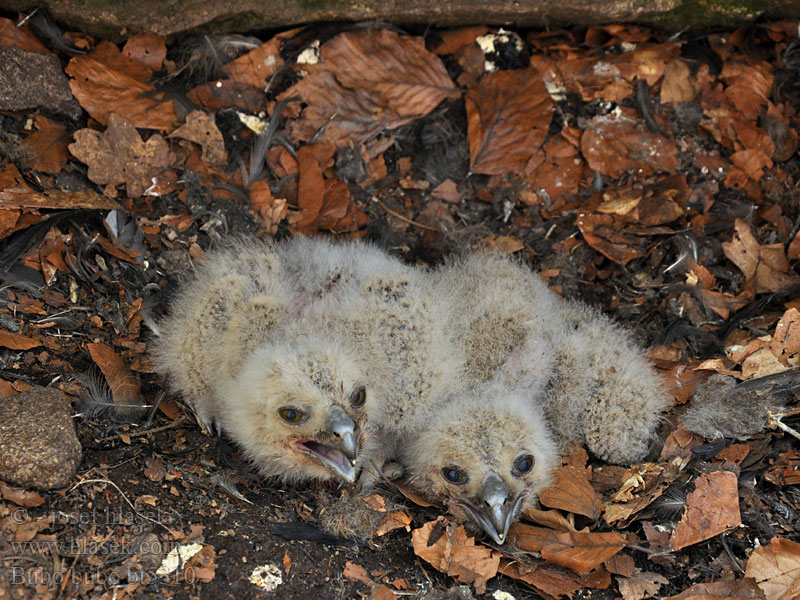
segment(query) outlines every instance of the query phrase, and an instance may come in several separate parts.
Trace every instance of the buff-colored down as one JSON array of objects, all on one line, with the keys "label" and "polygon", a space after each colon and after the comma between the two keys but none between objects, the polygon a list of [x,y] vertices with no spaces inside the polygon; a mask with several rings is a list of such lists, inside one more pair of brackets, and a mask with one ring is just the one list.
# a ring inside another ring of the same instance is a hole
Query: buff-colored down
[{"label": "buff-colored down", "polygon": [[[160,324],[161,334],[152,351],[154,365],[193,407],[204,424],[217,426],[238,442],[262,473],[292,480],[337,476],[353,483],[362,467],[361,485],[367,487],[376,481],[394,454],[397,441],[407,426],[432,409],[433,401],[443,395],[438,388],[450,379],[441,373],[462,363],[441,330],[437,304],[429,301],[417,279],[423,275],[372,246],[358,242],[338,244],[319,239],[297,238],[280,244],[240,241],[228,249],[210,253],[174,300],[172,313]],[[396,465],[391,463],[385,468],[393,475]],[[443,360],[431,361],[430,356],[443,356]]]},{"label": "buff-colored down", "polygon": [[464,369],[457,381],[451,381],[437,418],[421,423],[397,455],[419,492],[446,504],[455,515],[470,517],[498,543],[503,543],[508,527],[518,514],[534,503],[538,492],[547,484],[560,452],[573,442],[585,443],[596,456],[612,463],[629,464],[645,457],[667,401],[658,378],[628,334],[597,311],[576,303],[561,301],[535,274],[512,259],[489,253],[480,253],[450,262],[428,275],[429,294],[448,309],[441,327],[451,334],[455,346],[464,354]]}]

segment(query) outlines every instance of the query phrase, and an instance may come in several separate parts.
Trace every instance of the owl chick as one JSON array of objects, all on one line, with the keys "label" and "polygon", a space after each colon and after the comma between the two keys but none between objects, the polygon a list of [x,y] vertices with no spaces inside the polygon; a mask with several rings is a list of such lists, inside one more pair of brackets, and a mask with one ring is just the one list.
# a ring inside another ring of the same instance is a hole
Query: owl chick
[{"label": "owl chick", "polygon": [[367,420],[367,389],[363,382],[363,376],[351,351],[334,340],[313,334],[297,333],[296,328],[288,327],[274,332],[269,341],[251,352],[237,376],[220,381],[216,388],[221,427],[244,451],[248,459],[266,476],[278,475],[290,483],[310,479],[329,480],[332,474],[349,483],[354,483],[358,475],[357,461],[360,449],[365,445],[365,424]]},{"label": "owl chick", "polygon": [[467,381],[474,382],[501,376],[506,386],[519,390],[528,389],[535,395],[541,389],[547,389],[543,402],[547,421],[562,448],[573,442],[584,442],[597,457],[613,463],[628,464],[644,458],[667,401],[656,374],[646,360],[642,351],[630,340],[630,334],[597,311],[579,303],[563,301],[553,293],[526,267],[508,258],[483,252],[444,267],[434,274],[438,296],[454,306],[449,322],[467,355]]},{"label": "owl chick", "polygon": [[443,501],[453,515],[467,522],[473,521],[498,544],[503,544],[510,526],[520,512],[533,505],[539,491],[548,484],[558,456],[558,449],[550,434],[544,415],[529,390],[522,391],[508,387],[498,381],[490,381],[453,397],[438,412],[435,419],[428,420],[400,449],[399,456],[408,471],[410,484],[430,499]]},{"label": "owl chick", "polygon": [[461,371],[463,361],[443,325],[445,307],[430,296],[426,275],[373,246],[359,242],[335,243],[313,238],[296,238],[279,247],[279,255],[306,300],[313,298],[313,320],[331,337],[352,350],[359,366],[369,379],[370,401],[367,427],[370,432],[362,452],[363,471],[359,485],[367,489],[383,475],[398,476],[398,465],[392,461],[398,443],[415,425],[435,412],[439,399],[443,398]]},{"label": "owl chick", "polygon": [[279,476],[289,480],[340,478],[351,483],[357,479],[359,450],[366,442],[363,426],[369,386],[350,351],[318,329],[305,313],[313,313],[314,298],[306,298],[277,253],[275,244],[239,240],[226,249],[210,253],[174,299],[172,313],[160,323],[160,335],[151,351],[156,370],[167,377],[173,387],[192,405],[205,427],[222,430],[238,442],[264,475]]}]

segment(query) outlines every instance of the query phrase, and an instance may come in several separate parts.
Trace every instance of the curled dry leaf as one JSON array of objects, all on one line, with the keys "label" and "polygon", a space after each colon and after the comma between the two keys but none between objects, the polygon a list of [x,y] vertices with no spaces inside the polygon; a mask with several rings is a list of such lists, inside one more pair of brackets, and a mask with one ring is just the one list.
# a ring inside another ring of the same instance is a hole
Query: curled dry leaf
[{"label": "curled dry leaf", "polygon": [[551,508],[555,508],[582,515],[596,521],[601,515],[603,508],[603,502],[596,493],[587,479],[584,471],[575,467],[567,466],[561,466],[554,474],[552,485],[540,492],[539,499],[542,504]]},{"label": "curled dry leaf", "polygon": [[82,129],[75,133],[75,142],[69,146],[70,152],[77,158],[89,166],[88,176],[94,183],[115,185],[126,182],[128,196],[135,198],[141,196],[152,183],[151,179],[166,169],[172,162],[173,158],[166,141],[158,134],[153,135],[144,143],[134,125],[116,114],[111,114],[106,131],[101,133],[91,129]]},{"label": "curled dry leaf", "polygon": [[745,575],[754,579],[767,600],[786,600],[798,598],[800,594],[800,544],[784,538],[774,537],[768,546],[757,548],[750,557],[747,564]]},{"label": "curled dry leaf", "polygon": [[580,575],[591,571],[612,557],[625,547],[627,543],[626,539],[616,532],[557,532],[552,530],[515,523],[509,531],[509,539],[523,550],[541,553],[542,557],[549,562],[569,568]]},{"label": "curled dry leaf", "polygon": [[684,512],[678,525],[671,535],[670,544],[673,550],[679,550],[688,546],[711,538],[741,524],[738,490],[738,480],[734,472],[720,471],[698,477],[694,491],[687,496]]},{"label": "curled dry leaf", "polygon": [[204,162],[214,165],[226,164],[227,158],[223,137],[216,124],[205,111],[195,110],[186,115],[185,123],[170,134],[170,138],[175,137],[189,140],[201,146],[202,150],[201,158]]},{"label": "curled dry leaf", "polygon": [[30,491],[15,487],[11,487],[4,482],[0,480],[0,497],[19,506],[29,508],[33,508],[41,505],[45,503],[45,499],[35,491]]},{"label": "curled dry leaf", "polygon": [[426,49],[421,38],[400,35],[385,29],[341,33],[321,46],[319,63],[307,66],[309,75],[284,92],[280,98],[299,96],[306,105],[299,122],[295,123],[295,136],[301,140],[308,140],[324,127],[320,138],[341,145],[353,141],[364,141],[377,135],[381,130],[394,128],[426,115],[445,99],[459,97],[460,93],[454,86],[440,59]]},{"label": "curled dry leaf", "polygon": [[374,534],[379,537],[397,529],[408,528],[413,519],[409,514],[401,510],[394,510],[387,512],[381,520]]},{"label": "curled dry leaf", "polygon": [[554,104],[544,85],[540,72],[533,68],[523,70],[509,70],[492,73],[484,77],[478,86],[468,91],[465,99],[468,123],[468,133],[470,153],[470,168],[473,173],[494,174],[503,174],[511,172],[522,174],[531,159],[536,155],[543,155],[540,148],[545,139],[551,120]]},{"label": "curled dry leaf", "polygon": [[104,375],[111,391],[115,406],[122,410],[133,406],[138,407],[142,405],[142,400],[139,382],[128,369],[119,355],[110,347],[101,343],[91,343],[86,345],[92,358]]},{"label": "curled dry leaf", "polygon": [[476,545],[474,539],[468,536],[463,526],[451,524],[447,526],[445,532],[434,543],[430,544],[431,531],[442,522],[441,517],[435,521],[430,521],[412,532],[412,539],[415,554],[431,564],[440,571],[453,577],[461,583],[473,583],[477,594],[485,592],[486,582],[497,574],[500,558],[500,554],[482,545]]}]

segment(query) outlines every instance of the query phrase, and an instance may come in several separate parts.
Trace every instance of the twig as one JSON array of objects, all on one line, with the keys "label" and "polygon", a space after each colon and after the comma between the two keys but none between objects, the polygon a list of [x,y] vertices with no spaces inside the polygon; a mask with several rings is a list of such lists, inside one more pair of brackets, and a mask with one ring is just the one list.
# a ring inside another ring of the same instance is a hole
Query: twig
[{"label": "twig", "polygon": [[177,538],[178,534],[168,526],[139,512],[120,488],[112,481],[106,478],[102,479],[84,479],[78,482],[70,489],[70,493],[82,485],[92,483],[103,483],[108,484],[115,488],[123,499],[131,508],[137,516],[145,520],[161,527]]},{"label": "twig", "polygon": [[386,206],[380,199],[376,198],[375,199],[386,212],[395,217],[405,222],[418,227],[429,230],[434,231],[440,231],[436,228],[419,223],[402,215]]},{"label": "twig", "polygon": [[[183,416],[161,427],[152,428],[137,432],[126,434],[130,438],[142,436],[153,433],[159,433],[163,431],[179,427],[187,421],[187,416]],[[117,434],[95,440],[99,443],[111,441],[118,439],[120,434],[118,432]]]}]

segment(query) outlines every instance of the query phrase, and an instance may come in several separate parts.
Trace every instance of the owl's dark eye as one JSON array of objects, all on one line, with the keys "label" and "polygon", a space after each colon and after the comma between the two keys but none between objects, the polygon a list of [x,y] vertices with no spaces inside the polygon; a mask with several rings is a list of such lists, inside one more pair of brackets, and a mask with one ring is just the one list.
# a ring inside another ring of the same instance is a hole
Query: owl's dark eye
[{"label": "owl's dark eye", "polygon": [[298,424],[304,422],[308,416],[305,412],[297,408],[291,407],[283,407],[278,410],[279,416],[288,423],[293,424]]},{"label": "owl's dark eye", "polygon": [[521,456],[516,459],[514,465],[512,469],[512,473],[516,476],[521,476],[530,471],[533,467],[535,463],[535,458],[531,455],[527,454]]},{"label": "owl's dark eye", "polygon": [[455,466],[448,466],[443,468],[441,472],[443,477],[449,482],[458,485],[465,484],[468,480],[468,474],[462,469]]},{"label": "owl's dark eye", "polygon": [[366,390],[364,386],[360,386],[352,392],[350,398],[350,402],[352,406],[356,407],[360,407],[364,405],[366,400]]}]

